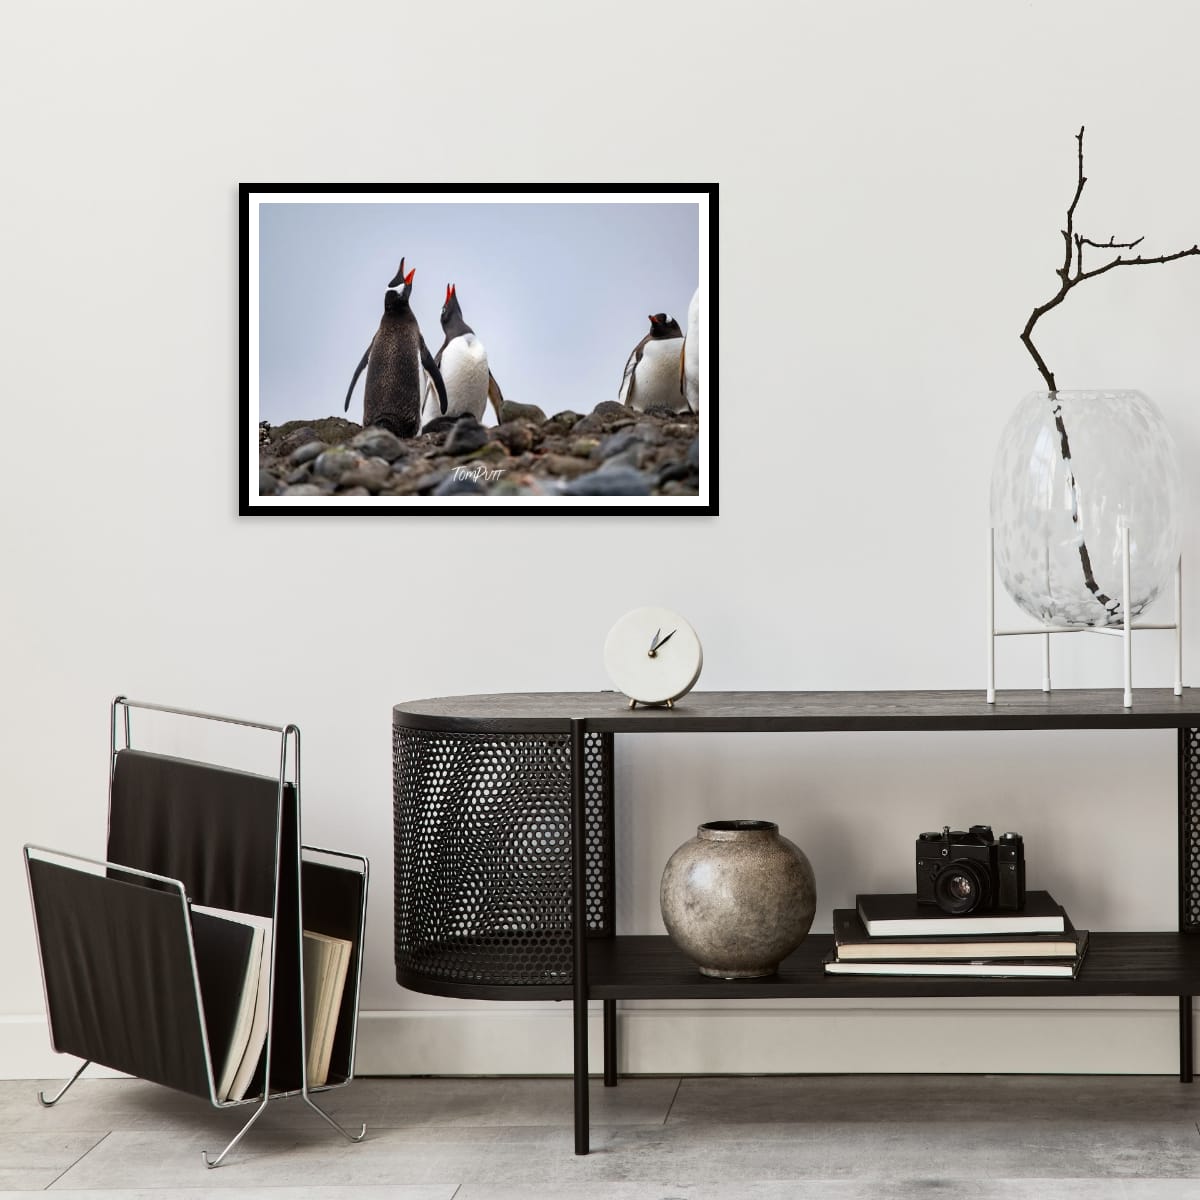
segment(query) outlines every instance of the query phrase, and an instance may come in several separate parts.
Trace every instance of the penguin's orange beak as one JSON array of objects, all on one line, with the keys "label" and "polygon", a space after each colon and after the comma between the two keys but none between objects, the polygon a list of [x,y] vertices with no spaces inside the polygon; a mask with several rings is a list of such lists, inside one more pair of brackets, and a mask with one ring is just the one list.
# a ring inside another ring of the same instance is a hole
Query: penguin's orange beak
[{"label": "penguin's orange beak", "polygon": [[411,286],[413,279],[415,276],[415,267],[405,276],[404,282],[406,286]]},{"label": "penguin's orange beak", "polygon": [[448,302],[451,297],[452,293],[452,285],[448,284],[447,285],[445,298],[445,302]]}]

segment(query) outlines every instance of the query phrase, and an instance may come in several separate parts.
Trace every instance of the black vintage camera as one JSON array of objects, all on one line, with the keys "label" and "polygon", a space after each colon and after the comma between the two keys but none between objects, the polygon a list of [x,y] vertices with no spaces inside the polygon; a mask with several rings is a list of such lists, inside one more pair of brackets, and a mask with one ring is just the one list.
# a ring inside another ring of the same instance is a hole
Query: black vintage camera
[{"label": "black vintage camera", "polygon": [[946,912],[959,915],[980,911],[1015,911],[1024,908],[1026,896],[1023,839],[1018,833],[1004,833],[997,842],[990,826],[974,825],[967,831],[951,831],[947,825],[940,833],[920,833],[916,843],[916,878],[918,903],[936,905]]}]

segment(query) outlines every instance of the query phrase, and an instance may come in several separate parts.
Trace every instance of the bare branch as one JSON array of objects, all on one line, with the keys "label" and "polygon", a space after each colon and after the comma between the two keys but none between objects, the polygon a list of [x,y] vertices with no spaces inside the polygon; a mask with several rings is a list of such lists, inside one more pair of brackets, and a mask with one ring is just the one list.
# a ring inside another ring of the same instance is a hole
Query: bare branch
[{"label": "bare branch", "polygon": [[1076,239],[1078,241],[1096,248],[1117,248],[1132,249],[1139,245],[1144,239],[1144,235],[1131,242],[1125,243],[1117,243],[1111,235],[1109,241],[1105,243],[1097,242],[1085,237]]},{"label": "bare branch", "polygon": [[1200,255],[1200,245],[1195,245],[1191,248],[1171,254],[1147,258],[1139,256],[1129,259],[1119,256],[1104,266],[1081,274],[1073,281],[1071,286],[1083,279],[1093,278],[1119,266],[1136,266],[1162,264],[1186,257]]},{"label": "bare branch", "polygon": [[1033,310],[1019,337],[1033,358],[1038,370],[1051,392],[1057,390],[1054,376],[1032,340],[1033,329],[1041,317],[1061,304],[1070,290],[1084,280],[1100,276],[1117,267],[1161,264],[1192,256],[1200,256],[1200,242],[1185,250],[1153,257],[1142,256],[1126,257],[1120,254],[1102,266],[1086,271],[1083,265],[1083,246],[1102,249],[1133,250],[1144,241],[1144,236],[1130,242],[1117,242],[1114,235],[1106,242],[1096,241],[1075,231],[1074,218],[1087,178],[1084,173],[1083,148],[1084,126],[1077,133],[1077,178],[1075,191],[1067,210],[1065,229],[1061,229],[1065,250],[1062,265],[1054,270],[1060,284],[1057,292],[1048,300]]}]

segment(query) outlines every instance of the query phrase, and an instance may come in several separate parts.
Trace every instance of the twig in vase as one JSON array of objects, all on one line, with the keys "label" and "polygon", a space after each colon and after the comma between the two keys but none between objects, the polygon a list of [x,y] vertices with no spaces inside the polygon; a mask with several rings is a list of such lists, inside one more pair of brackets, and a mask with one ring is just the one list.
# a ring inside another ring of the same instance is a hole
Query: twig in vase
[{"label": "twig in vase", "polygon": [[[1074,222],[1076,209],[1087,181],[1084,171],[1083,156],[1084,126],[1077,133],[1077,181],[1075,191],[1066,213],[1066,227],[1061,231],[1065,249],[1063,264],[1055,272],[1060,281],[1058,290],[1049,300],[1034,308],[1021,333],[1021,340],[1031,355],[1050,393],[1058,392],[1055,378],[1032,339],[1033,328],[1041,317],[1061,304],[1071,290],[1085,280],[1097,277],[1121,266],[1141,266],[1165,263],[1186,257],[1200,255],[1200,243],[1174,253],[1150,257],[1139,255],[1127,257],[1120,253],[1102,265],[1091,269],[1084,268],[1084,249],[1132,251],[1144,241],[1144,235],[1128,242],[1118,242],[1112,234],[1107,242],[1099,242],[1076,232]],[[1085,540],[1081,535],[1079,545],[1080,563],[1086,587],[1106,610],[1106,621],[1112,621],[1118,615],[1121,601],[1115,601],[1102,592],[1094,576]],[[1079,524],[1078,492],[1072,464],[1069,438],[1063,418],[1061,403],[1056,403],[1053,412],[1063,460],[1068,466],[1072,503],[1072,521]]]},{"label": "twig in vase", "polygon": [[1061,304],[1072,289],[1085,280],[1100,276],[1117,267],[1142,266],[1166,263],[1190,256],[1200,255],[1200,243],[1174,253],[1150,257],[1139,255],[1129,257],[1119,254],[1099,267],[1084,270],[1084,247],[1099,249],[1133,250],[1145,240],[1142,236],[1130,242],[1117,242],[1114,235],[1106,242],[1099,242],[1075,232],[1074,223],[1075,212],[1087,180],[1084,174],[1083,157],[1084,126],[1077,133],[1077,182],[1075,192],[1066,214],[1066,228],[1061,231],[1065,247],[1063,265],[1055,270],[1060,282],[1057,292],[1047,301],[1033,310],[1021,334],[1021,340],[1033,358],[1049,390],[1058,391],[1055,378],[1032,340],[1033,329],[1041,317]]}]

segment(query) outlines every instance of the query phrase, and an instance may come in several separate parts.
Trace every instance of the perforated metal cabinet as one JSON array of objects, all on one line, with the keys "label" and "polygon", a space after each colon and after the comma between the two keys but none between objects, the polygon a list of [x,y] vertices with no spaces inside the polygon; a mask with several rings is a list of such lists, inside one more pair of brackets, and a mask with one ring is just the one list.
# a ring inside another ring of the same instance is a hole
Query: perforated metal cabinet
[{"label": "perforated metal cabinet", "polygon": [[1200,932],[1200,728],[1181,728],[1178,733],[1179,743],[1179,812],[1180,816],[1179,845],[1180,860],[1179,867],[1180,900],[1179,927],[1181,931]]},{"label": "perforated metal cabinet", "polygon": [[[393,728],[395,916],[395,961],[398,982],[424,992],[497,999],[513,987],[529,998],[569,999],[572,982],[571,759],[568,734],[478,734]],[[589,936],[605,937],[613,934],[612,734],[587,734],[584,741],[586,922]]]}]

